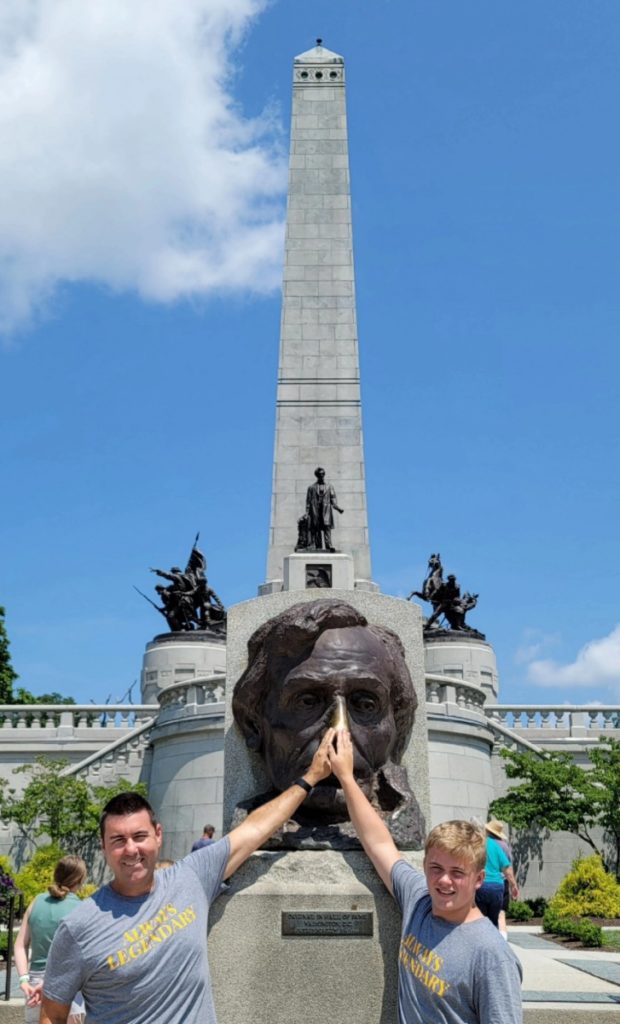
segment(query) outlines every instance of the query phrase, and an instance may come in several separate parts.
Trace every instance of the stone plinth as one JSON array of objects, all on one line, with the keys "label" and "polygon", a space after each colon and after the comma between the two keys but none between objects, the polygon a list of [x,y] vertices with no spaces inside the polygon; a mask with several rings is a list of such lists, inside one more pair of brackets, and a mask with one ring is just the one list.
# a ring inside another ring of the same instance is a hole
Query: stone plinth
[{"label": "stone plinth", "polygon": [[195,678],[210,676],[215,673],[224,675],[226,670],[226,638],[211,632],[197,631],[163,633],[157,636],[146,645],[141,674],[141,690],[143,703],[156,703],[161,692],[171,685],[190,681]]},{"label": "stone plinth", "polygon": [[234,686],[248,665],[248,640],[259,626],[298,602],[332,599],[346,602],[362,613],[371,624],[388,627],[400,637],[404,647],[406,660],[418,700],[418,707],[410,739],[402,759],[411,786],[425,819],[429,821],[429,786],[427,744],[427,733],[421,611],[418,607],[399,599],[356,589],[341,591],[304,590],[275,593],[233,606],[228,611],[225,765],[224,830],[229,830],[236,805],[270,789],[270,783],[261,757],[249,750],[232,716],[231,702]]},{"label": "stone plinth", "polygon": [[330,596],[324,592],[331,590],[353,590],[355,585],[354,576],[354,565],[352,556],[342,553],[334,553],[323,551],[306,551],[292,554],[284,558],[283,581],[283,591],[313,590],[315,597]]},{"label": "stone plinth", "polygon": [[474,683],[484,691],[487,701],[492,703],[497,699],[499,684],[497,666],[495,653],[490,643],[475,636],[469,636],[464,632],[451,632],[441,630],[436,637],[427,633],[424,638],[426,672],[431,675],[449,676],[456,681],[461,680]]},{"label": "stone plinth", "polygon": [[[211,962],[217,966],[212,979],[218,1024],[318,1024],[352,1022],[356,1024],[395,1024],[397,1017],[397,965],[401,924],[398,910],[363,852],[288,852],[284,854],[264,852],[253,855],[231,879],[231,890],[216,901],[210,913],[209,949]],[[336,934],[359,924],[373,929],[371,935]],[[315,930],[315,935],[282,935],[288,920],[296,931]],[[420,866],[422,854],[406,854],[408,860]],[[292,915],[283,921],[283,914]]]}]

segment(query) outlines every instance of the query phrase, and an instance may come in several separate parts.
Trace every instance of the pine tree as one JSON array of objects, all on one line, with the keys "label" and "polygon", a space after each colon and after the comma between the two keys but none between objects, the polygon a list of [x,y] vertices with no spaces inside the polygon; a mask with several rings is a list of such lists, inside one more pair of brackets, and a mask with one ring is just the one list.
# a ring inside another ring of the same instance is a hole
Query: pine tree
[{"label": "pine tree", "polygon": [[5,617],[5,611],[4,607],[0,606],[0,704],[11,704],[13,701],[13,683],[19,678],[12,666],[9,647],[10,645],[6,630],[4,619]]}]

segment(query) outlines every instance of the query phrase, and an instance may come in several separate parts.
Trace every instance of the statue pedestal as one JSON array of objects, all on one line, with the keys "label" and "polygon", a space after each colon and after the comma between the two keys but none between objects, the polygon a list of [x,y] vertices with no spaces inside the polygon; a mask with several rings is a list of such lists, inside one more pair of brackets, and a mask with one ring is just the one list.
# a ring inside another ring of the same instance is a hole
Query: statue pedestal
[{"label": "statue pedestal", "polygon": [[[309,589],[314,590],[332,589],[343,590],[353,590],[355,585],[353,557],[344,553],[332,553],[325,551],[307,551],[289,555],[283,559],[283,590],[288,591]],[[326,595],[315,594],[317,597]]]},{"label": "statue pedestal", "polygon": [[[328,1021],[362,1024],[393,1024],[397,1019],[397,968],[401,923],[398,909],[363,852],[293,851],[282,853],[258,852],[232,876],[230,891],[218,898],[210,912],[209,950],[211,962],[218,965],[212,977],[216,1013],[219,1024],[299,1024],[324,1024]],[[420,867],[423,853],[407,854],[406,859]]]},{"label": "statue pedestal", "polygon": [[424,633],[425,670],[427,675],[441,675],[453,678],[456,684],[460,680],[474,684],[482,689],[488,702],[493,703],[498,699],[498,673],[495,653],[491,644],[479,636],[457,631],[438,630],[434,633],[430,631]]},{"label": "statue pedestal", "polygon": [[226,635],[207,631],[172,632],[160,634],[146,645],[141,674],[141,691],[143,703],[156,703],[160,692],[173,684],[188,682],[194,679],[220,673],[224,675],[226,668]]},{"label": "statue pedestal", "polygon": [[260,597],[284,591],[325,590],[360,590],[373,593],[379,593],[379,586],[371,580],[355,578],[355,561],[349,553],[308,550],[291,553],[283,558],[283,579],[269,581],[259,586],[258,591]]}]

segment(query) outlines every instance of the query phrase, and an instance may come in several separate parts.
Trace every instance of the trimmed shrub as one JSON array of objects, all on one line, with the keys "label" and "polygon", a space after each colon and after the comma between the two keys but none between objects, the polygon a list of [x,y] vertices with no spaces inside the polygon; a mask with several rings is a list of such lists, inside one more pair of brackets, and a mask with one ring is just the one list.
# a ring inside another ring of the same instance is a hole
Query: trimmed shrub
[{"label": "trimmed shrub", "polygon": [[620,917],[620,885],[613,876],[605,871],[600,856],[596,854],[584,859],[578,858],[573,864],[572,870],[565,876],[556,893],[550,901],[549,906],[559,917],[574,916],[578,917],[593,916],[605,918],[613,918]]},{"label": "trimmed shrub", "polygon": [[529,921],[534,915],[534,913],[530,906],[524,901],[512,900],[514,901],[510,901],[507,913],[508,918],[515,921]]},{"label": "trimmed shrub", "polygon": [[559,915],[550,906],[544,912],[542,924],[544,932],[548,932],[553,933],[558,920],[559,920]]},{"label": "trimmed shrub", "polygon": [[535,898],[529,898],[524,901],[531,909],[534,917],[542,917],[547,909],[548,901],[543,897],[537,897]]},{"label": "trimmed shrub", "polygon": [[3,866],[0,866],[0,926],[6,926],[9,920],[10,900],[16,889],[15,882],[10,873],[4,871]]},{"label": "trimmed shrub", "polygon": [[0,856],[0,874],[8,876],[14,879],[14,870],[11,863],[9,857],[5,856]]},{"label": "trimmed shrub", "polygon": [[[6,961],[7,957],[8,945],[8,931],[4,930],[0,932],[0,961]],[[17,938],[18,931],[14,929],[13,935],[13,939]],[[4,986],[4,979],[3,984]]]},{"label": "trimmed shrub", "polygon": [[45,891],[52,882],[54,869],[59,859],[64,855],[64,851],[54,844],[39,847],[31,859],[17,875],[15,880],[18,887],[24,894],[25,902],[28,906],[38,894]]},{"label": "trimmed shrub", "polygon": [[85,899],[89,897],[99,889],[99,886],[91,883],[86,883],[78,892],[77,894],[81,900]]},{"label": "trimmed shrub", "polygon": [[543,917],[543,931],[578,940],[584,945],[590,947],[600,947],[603,943],[603,929],[590,920],[558,915],[552,908],[548,908]]}]

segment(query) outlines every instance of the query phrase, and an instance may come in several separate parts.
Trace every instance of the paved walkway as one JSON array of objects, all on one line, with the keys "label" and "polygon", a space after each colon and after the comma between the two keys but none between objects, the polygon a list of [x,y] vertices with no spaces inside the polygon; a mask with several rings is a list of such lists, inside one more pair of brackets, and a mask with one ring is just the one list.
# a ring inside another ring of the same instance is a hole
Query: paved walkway
[{"label": "paved walkway", "polygon": [[[620,1020],[620,952],[608,953],[596,951],[569,950],[544,938],[540,926],[521,926],[509,928],[509,939],[523,966],[523,999],[525,1024],[611,1024],[613,1018]],[[17,983],[17,977],[13,971],[12,1002],[14,1007],[23,1005]],[[0,1001],[0,1024],[11,1019],[3,1011]]]},{"label": "paved walkway", "polygon": [[[572,1020],[586,1019],[594,1024],[593,1012],[606,1021],[610,1012],[620,1018],[620,951],[611,953],[599,951],[570,950],[543,937],[541,926],[520,926],[509,928],[509,939],[523,966],[523,1001],[527,1020],[550,1021],[561,1018],[567,1024]],[[568,1010],[588,1012],[570,1016]],[[556,1011],[550,1015],[544,1015],[538,1012],[543,1010]]]}]

